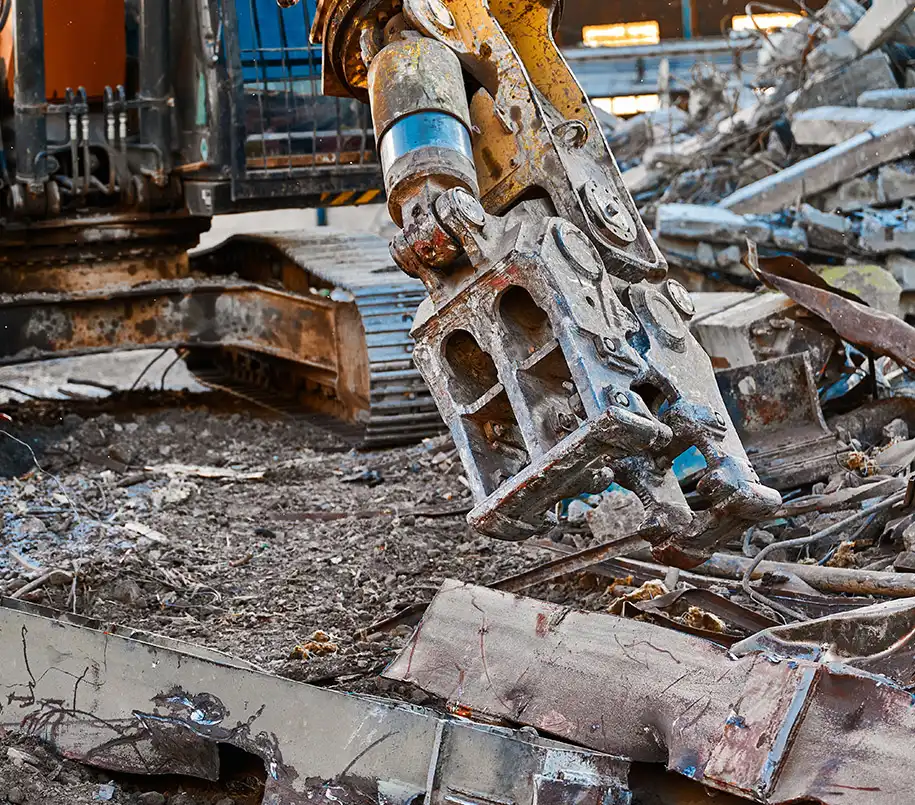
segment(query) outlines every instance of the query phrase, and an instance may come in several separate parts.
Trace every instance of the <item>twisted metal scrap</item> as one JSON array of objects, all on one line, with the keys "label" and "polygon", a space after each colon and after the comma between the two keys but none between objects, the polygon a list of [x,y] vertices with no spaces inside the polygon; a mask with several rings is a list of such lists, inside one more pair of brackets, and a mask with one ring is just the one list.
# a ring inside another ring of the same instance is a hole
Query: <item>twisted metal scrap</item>
[{"label": "twisted metal scrap", "polygon": [[746,264],[765,285],[783,293],[827,324],[842,339],[868,349],[880,355],[888,356],[905,368],[915,370],[915,329],[897,316],[869,307],[853,295],[833,287],[797,258],[787,256],[759,259],[755,245],[750,243]]}]

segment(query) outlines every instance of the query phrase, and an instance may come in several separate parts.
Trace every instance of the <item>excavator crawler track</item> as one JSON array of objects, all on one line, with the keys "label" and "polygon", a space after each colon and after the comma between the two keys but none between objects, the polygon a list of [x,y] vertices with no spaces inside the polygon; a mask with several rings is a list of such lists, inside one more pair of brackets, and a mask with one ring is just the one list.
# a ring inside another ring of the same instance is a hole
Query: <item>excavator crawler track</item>
[{"label": "excavator crawler track", "polygon": [[367,448],[417,441],[444,431],[444,425],[424,381],[413,363],[410,331],[415,311],[426,294],[421,282],[403,274],[392,262],[387,241],[367,233],[344,233],[328,230],[266,233],[234,236],[216,248],[193,255],[192,269],[209,274],[233,274],[299,295],[316,304],[333,307],[335,356],[315,355],[303,350],[300,363],[245,349],[192,349],[186,361],[203,384],[230,391],[285,413],[297,408],[316,424],[333,431],[349,442]]}]

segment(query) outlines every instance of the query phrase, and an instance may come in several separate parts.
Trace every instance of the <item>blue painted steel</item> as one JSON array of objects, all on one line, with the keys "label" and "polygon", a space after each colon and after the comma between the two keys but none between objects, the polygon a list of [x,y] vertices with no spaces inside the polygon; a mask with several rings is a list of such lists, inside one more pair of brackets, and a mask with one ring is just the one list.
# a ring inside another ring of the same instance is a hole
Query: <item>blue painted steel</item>
[{"label": "blue painted steel", "polygon": [[[695,446],[691,446],[673,461],[673,470],[678,480],[682,482],[708,467],[706,460]],[[578,499],[585,501],[593,495],[585,493],[573,498],[562,499],[560,513],[561,517],[567,515],[569,503],[573,500]],[[615,482],[605,491],[629,494],[635,494]]]},{"label": "blue painted steel", "polygon": [[321,47],[309,44],[310,28],[315,15],[317,0],[304,0],[290,9],[281,9],[275,0],[236,0],[236,15],[243,74],[245,83],[282,82],[292,80],[306,80],[319,78],[321,74]]},{"label": "blue painted steel", "polygon": [[439,147],[459,152],[472,161],[473,157],[470,134],[462,123],[450,115],[439,112],[419,112],[403,118],[395,123],[383,136],[380,148],[382,165],[385,170],[399,157],[423,147]]},{"label": "blue painted steel", "polygon": [[681,0],[682,27],[683,29],[683,38],[688,39],[692,38],[692,31],[693,27],[692,16],[692,7],[691,0]]},{"label": "blue painted steel", "polygon": [[683,481],[697,473],[707,468],[707,462],[697,448],[693,446],[689,448],[674,460],[673,465],[673,470],[678,480]]}]

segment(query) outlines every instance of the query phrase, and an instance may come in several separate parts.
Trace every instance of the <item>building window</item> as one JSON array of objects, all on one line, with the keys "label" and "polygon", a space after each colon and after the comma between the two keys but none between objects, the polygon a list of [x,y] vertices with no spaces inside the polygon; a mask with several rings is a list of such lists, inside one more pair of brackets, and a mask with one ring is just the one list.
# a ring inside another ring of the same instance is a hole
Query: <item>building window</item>
[{"label": "building window", "polygon": [[790,28],[804,18],[801,15],[789,12],[780,13],[764,13],[749,15],[740,15],[732,17],[731,26],[733,31],[750,31],[760,29],[766,31],[771,31],[782,28]]},{"label": "building window", "polygon": [[633,95],[593,98],[592,103],[601,110],[617,116],[629,116],[655,110],[659,107],[660,100],[658,94],[645,94],[643,95]]},{"label": "building window", "polygon": [[602,25],[592,25],[584,26],[582,30],[583,45],[591,47],[614,47],[632,45],[650,45],[660,43],[660,30],[658,21],[647,21],[617,23]]}]

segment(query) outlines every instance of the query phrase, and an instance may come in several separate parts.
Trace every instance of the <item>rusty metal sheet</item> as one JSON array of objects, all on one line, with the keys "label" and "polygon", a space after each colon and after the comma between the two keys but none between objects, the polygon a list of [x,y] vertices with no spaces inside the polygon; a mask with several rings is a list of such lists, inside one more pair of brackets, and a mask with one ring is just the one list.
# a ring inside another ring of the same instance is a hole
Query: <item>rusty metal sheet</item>
[{"label": "rusty metal sheet", "polygon": [[758,260],[753,249],[747,259],[749,266],[765,284],[784,293],[804,308],[823,320],[844,340],[892,358],[905,367],[915,370],[915,328],[896,316],[874,309],[854,300],[852,295],[829,286],[822,279],[815,285],[810,283],[807,274],[800,267],[813,274],[802,262],[789,256]]},{"label": "rusty metal sheet", "polygon": [[253,349],[327,370],[336,369],[336,356],[334,303],[319,296],[306,297],[239,281],[182,279],[145,284],[135,287],[67,295],[47,294],[20,295],[0,301],[6,336],[0,346],[0,364],[94,352],[160,346],[231,346]]},{"label": "rusty metal sheet", "polygon": [[909,598],[884,602],[827,617],[768,628],[734,645],[731,652],[738,656],[754,652],[765,652],[790,657],[814,660],[841,661],[871,672],[887,676],[903,687],[911,686],[915,680],[915,600]]},{"label": "rusty metal sheet", "polygon": [[577,803],[628,805],[631,799],[626,783],[628,763],[620,758],[507,729],[441,716],[426,709],[380,699],[341,694],[269,675],[215,652],[130,630],[110,629],[85,619],[6,600],[0,601],[0,685],[6,691],[0,705],[0,727],[43,739],[67,757],[107,769],[143,774],[178,773],[218,779],[218,743],[230,744],[263,760],[267,773],[264,805],[304,805],[320,799],[351,805],[373,802],[404,805],[422,800],[433,805],[573,805]]},{"label": "rusty metal sheet", "polygon": [[704,778],[717,787],[752,798],[767,801],[792,745],[790,739],[801,718],[817,674],[816,666],[783,662],[770,664],[765,673],[751,674],[734,704],[731,712],[721,727],[723,733],[711,752],[703,772]]},{"label": "rusty metal sheet", "polygon": [[63,266],[53,263],[49,256],[48,262],[42,262],[42,255],[33,253],[34,265],[30,264],[26,267],[15,263],[0,263],[0,292],[14,294],[41,292],[84,292],[106,287],[126,286],[188,276],[190,271],[187,251],[171,251],[167,245],[154,253],[125,254],[116,259],[98,259],[90,261],[75,260]]},{"label": "rusty metal sheet", "polygon": [[618,746],[619,753],[639,761],[683,761],[684,768],[698,765],[694,748],[684,746],[680,737],[668,728],[681,715],[709,723],[709,732],[725,721],[731,692],[740,688],[752,665],[752,659],[730,662],[724,649],[702,639],[628,619],[577,612],[570,608],[446,580],[407,647],[383,675],[416,684],[476,712],[505,717],[591,747]]},{"label": "rusty metal sheet", "polygon": [[819,401],[817,389],[807,352],[777,358],[737,368],[718,371],[716,377],[725,405],[746,449],[750,461],[763,483],[782,491],[825,478],[835,469],[836,438],[826,425]]},{"label": "rusty metal sheet", "polygon": [[845,299],[867,305],[866,301],[857,294],[831,284],[822,276],[801,260],[791,255],[782,255],[760,259],[756,251],[748,252],[747,259],[754,274],[760,269],[781,278],[810,286],[814,288],[832,293]]},{"label": "rusty metal sheet", "polygon": [[911,694],[889,685],[872,682],[864,696],[859,679],[851,675],[830,673],[827,666],[820,666],[813,692],[793,736],[794,746],[803,747],[805,751],[792,751],[785,760],[776,787],[779,802],[805,801],[867,805],[871,803],[902,803],[910,800],[913,786],[912,771],[912,737]]},{"label": "rusty metal sheet", "polygon": [[705,640],[644,623],[602,614],[577,612],[564,607],[447,580],[411,640],[384,676],[416,684],[470,711],[509,719],[603,751],[667,763],[669,768],[705,784],[768,804],[808,801],[834,805],[889,805],[905,800],[915,781],[915,746],[910,739],[915,723],[911,694],[888,679],[837,663],[820,663],[759,652],[736,658]]}]

